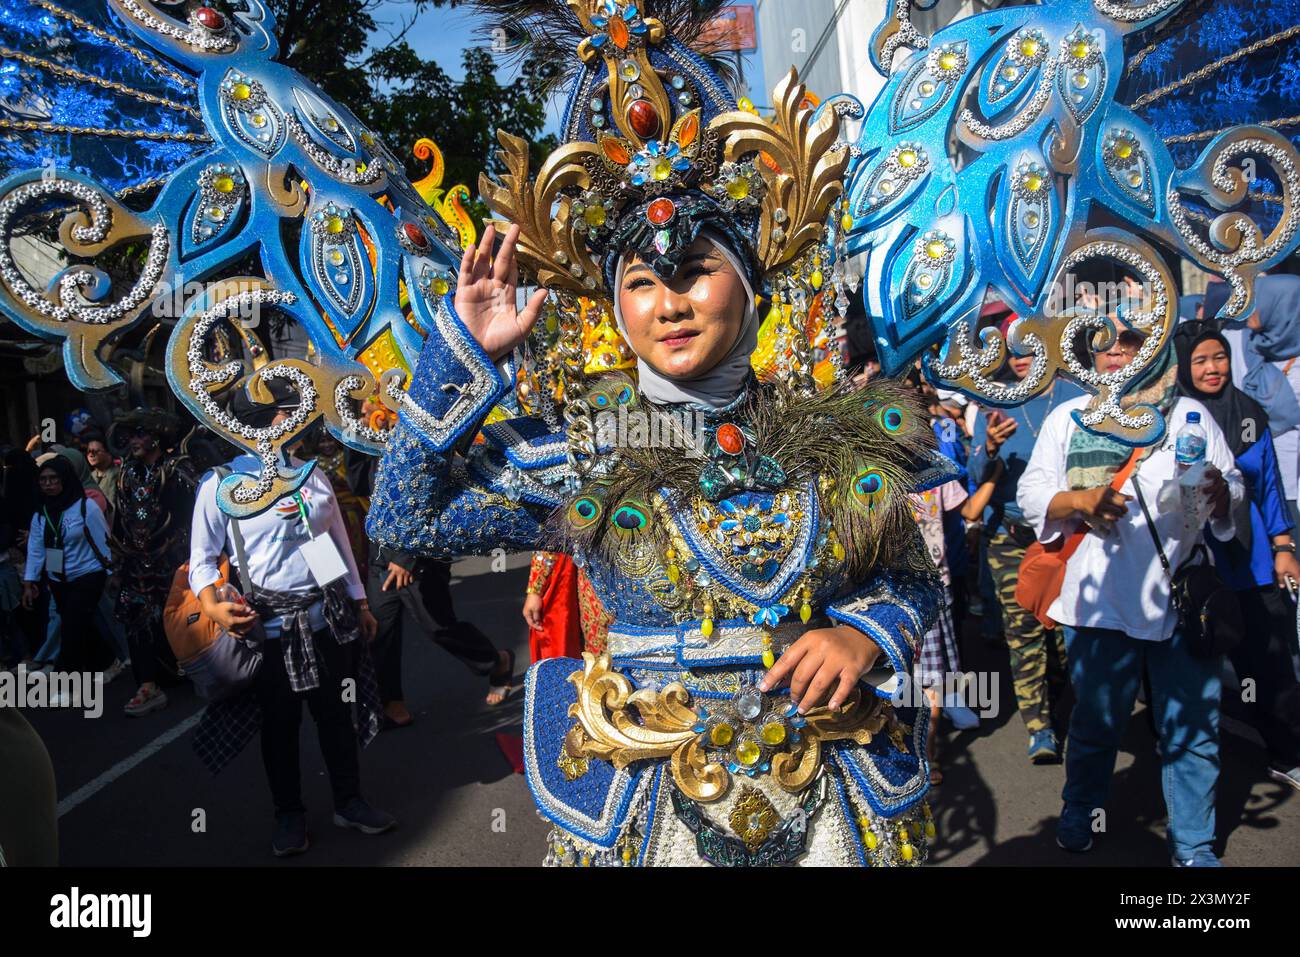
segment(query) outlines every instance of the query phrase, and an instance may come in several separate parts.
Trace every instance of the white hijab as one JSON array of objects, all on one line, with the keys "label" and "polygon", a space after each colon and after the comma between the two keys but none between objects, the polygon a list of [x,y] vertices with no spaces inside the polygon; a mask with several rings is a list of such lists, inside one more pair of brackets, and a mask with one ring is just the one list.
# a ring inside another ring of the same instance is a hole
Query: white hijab
[{"label": "white hijab", "polygon": [[[687,403],[713,410],[725,408],[738,398],[750,369],[751,356],[757,345],[760,322],[754,293],[741,261],[715,233],[705,229],[700,235],[709,240],[739,276],[747,296],[747,306],[735,343],[721,361],[704,373],[689,379],[670,377],[653,369],[649,363],[638,357],[639,391],[655,404]],[[615,320],[621,333],[630,342],[619,304],[619,295],[627,257],[621,257],[617,267],[613,299]]]}]

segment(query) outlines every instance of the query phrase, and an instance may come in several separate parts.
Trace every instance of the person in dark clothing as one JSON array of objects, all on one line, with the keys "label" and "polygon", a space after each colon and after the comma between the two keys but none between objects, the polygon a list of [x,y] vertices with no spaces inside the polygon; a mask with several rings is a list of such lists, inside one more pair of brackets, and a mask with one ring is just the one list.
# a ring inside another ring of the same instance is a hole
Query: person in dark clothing
[{"label": "person in dark clothing", "polygon": [[130,454],[117,472],[114,499],[117,503],[111,528],[111,543],[118,568],[119,589],[113,615],[125,628],[131,651],[131,663],[138,690],[124,708],[125,714],[138,717],[166,706],[167,697],[158,680],[175,673],[176,664],[162,628],[162,611],[176,568],[188,559],[190,526],[198,476],[187,456],[166,451],[174,445],[180,425],[176,417],[161,409],[136,409],[118,418],[113,435],[121,442],[124,438]]},{"label": "person in dark clothing", "polygon": [[[3,452],[3,477],[0,481],[0,555],[4,556],[3,573],[9,582],[4,593],[10,597],[5,600],[8,649],[8,658],[29,661],[44,642],[48,613],[48,593],[42,591],[30,610],[21,603],[21,582],[28,532],[37,507],[37,467],[31,455],[22,449],[9,447]],[[37,668],[47,663],[38,661]]]},{"label": "person in dark clothing", "polygon": [[33,517],[27,543],[27,563],[24,575],[23,606],[31,610],[38,598],[42,579],[47,583],[62,621],[62,642],[58,665],[59,671],[103,671],[112,661],[108,637],[96,634],[95,611],[105,586],[108,568],[107,525],[98,504],[86,497],[72,464],[65,457],[53,455],[38,472],[39,509]]},{"label": "person in dark clothing", "polygon": [[[486,701],[492,707],[501,703],[509,694],[515,661],[513,651],[499,650],[478,627],[457,617],[450,592],[450,564],[420,557],[371,543],[366,580],[367,593],[378,627],[375,649],[380,696],[385,709],[385,729],[405,727],[415,720],[405,705],[401,676],[402,642],[407,621],[465,664],[474,674],[488,677],[489,691]],[[349,481],[356,495],[369,496],[375,460],[371,456],[351,455],[348,469]]]},{"label": "person in dark clothing", "polygon": [[1179,326],[1174,339],[1178,360],[1178,391],[1204,404],[1224,434],[1247,484],[1247,496],[1235,517],[1236,537],[1225,543],[1207,535],[1219,574],[1237,593],[1246,623],[1245,637],[1229,655],[1239,679],[1254,681],[1254,696],[1243,696],[1246,713],[1266,744],[1269,777],[1300,791],[1300,739],[1282,713],[1282,701],[1297,685],[1288,647],[1294,639],[1295,613],[1284,592],[1300,585],[1300,565],[1297,561],[1293,525],[1264,408],[1231,382],[1231,347],[1213,323],[1191,321]]}]

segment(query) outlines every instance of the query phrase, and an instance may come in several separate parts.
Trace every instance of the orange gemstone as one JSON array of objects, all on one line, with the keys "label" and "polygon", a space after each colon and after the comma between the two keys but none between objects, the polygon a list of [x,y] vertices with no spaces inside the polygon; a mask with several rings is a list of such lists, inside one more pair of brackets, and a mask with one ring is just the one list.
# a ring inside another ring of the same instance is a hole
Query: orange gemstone
[{"label": "orange gemstone", "polygon": [[720,449],[730,455],[738,455],[744,448],[744,436],[736,425],[729,423],[725,423],[717,428],[716,440]]},{"label": "orange gemstone", "polygon": [[684,149],[689,147],[696,141],[699,130],[699,118],[697,114],[691,113],[684,118],[678,127],[676,141]]},{"label": "orange gemstone", "polygon": [[768,151],[760,151],[760,157],[763,163],[770,169],[778,174],[783,172],[782,168],[773,156]]},{"label": "orange gemstone", "polygon": [[425,233],[417,224],[410,222],[405,222],[402,227],[406,237],[415,248],[423,249],[428,246],[429,241]]},{"label": "orange gemstone", "polygon": [[630,37],[628,27],[621,17],[614,17],[609,21],[608,33],[610,38],[617,47],[621,49],[626,49],[628,45]]},{"label": "orange gemstone", "polygon": [[675,214],[675,204],[672,200],[665,198],[659,198],[650,203],[646,211],[646,218],[652,225],[661,226],[667,224]]},{"label": "orange gemstone", "polygon": [[660,132],[660,119],[651,102],[643,98],[634,101],[628,109],[628,120],[635,134],[643,139],[649,139]]},{"label": "orange gemstone", "polygon": [[618,165],[626,166],[631,160],[631,155],[624,143],[613,137],[604,137],[601,144],[606,158]]}]

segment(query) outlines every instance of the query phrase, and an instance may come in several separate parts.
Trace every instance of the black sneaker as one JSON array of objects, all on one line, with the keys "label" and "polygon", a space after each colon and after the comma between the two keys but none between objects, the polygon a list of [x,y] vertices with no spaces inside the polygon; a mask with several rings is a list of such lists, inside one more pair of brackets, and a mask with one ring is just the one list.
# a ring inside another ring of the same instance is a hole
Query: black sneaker
[{"label": "black sneaker", "polygon": [[352,798],[344,807],[337,810],[334,815],[334,822],[337,826],[355,829],[370,835],[383,833],[394,828],[397,823],[394,817],[387,813],[373,808],[360,797]]},{"label": "black sneaker", "polygon": [[305,813],[300,812],[277,813],[272,842],[272,853],[279,858],[303,853],[309,849],[309,842]]}]

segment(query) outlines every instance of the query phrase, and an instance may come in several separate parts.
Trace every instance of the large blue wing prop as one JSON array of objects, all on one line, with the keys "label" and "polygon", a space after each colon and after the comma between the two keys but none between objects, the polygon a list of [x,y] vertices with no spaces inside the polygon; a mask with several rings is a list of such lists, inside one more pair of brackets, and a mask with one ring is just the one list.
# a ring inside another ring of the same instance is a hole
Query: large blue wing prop
[{"label": "large blue wing prop", "polygon": [[[459,239],[412,188],[398,159],[349,112],[296,72],[277,62],[272,19],[259,0],[245,0],[233,19],[205,6],[182,16],[147,0],[9,0],[0,14],[0,162],[19,171],[0,182],[0,310],[25,330],[62,343],[67,374],[80,389],[114,388],[122,378],[105,359],[124,332],[145,323],[170,325],[166,372],[177,395],[202,423],[262,460],[260,475],[229,475],[218,493],[223,508],[235,515],[255,514],[302,484],[313,466],[290,467],[282,450],[319,421],[353,449],[379,451],[386,434],[370,426],[360,407],[367,398],[398,409],[438,295],[446,293],[459,259]],[[300,400],[288,422],[258,429],[227,414],[223,397],[238,387],[267,402],[266,379],[290,381]],[[27,232],[41,239],[41,222],[55,223],[43,246],[68,264],[53,277],[37,280],[16,254],[14,240]],[[305,356],[273,358],[262,332],[285,321],[297,325],[308,343]]]},{"label": "large blue wing prop", "polygon": [[[896,371],[938,342],[943,350],[925,363],[930,380],[997,406],[1024,402],[1064,374],[1095,394],[1080,424],[1133,445],[1158,440],[1165,422],[1150,406],[1121,407],[1121,399],[1165,354],[1177,316],[1177,289],[1171,266],[1174,251],[1230,282],[1232,294],[1221,315],[1240,318],[1251,310],[1254,277],[1292,252],[1297,244],[1300,156],[1280,128],[1230,124],[1188,137],[1120,102],[1122,92],[1147,106],[1157,66],[1169,66],[1177,41],[1141,45],[1178,15],[1183,0],[1064,0],[995,9],[953,24],[927,39],[914,30],[908,4],[895,2],[872,42],[872,57],[888,80],[865,116],[848,190],[851,252],[865,254],[864,294],[885,370]],[[1113,341],[1117,319],[1150,334],[1135,361],[1121,371],[1101,375],[1092,368],[1089,349]],[[1004,338],[993,329],[974,336],[979,312],[991,292],[1021,316]],[[1035,357],[1029,376],[1014,385],[996,380],[1008,348]],[[1134,93],[1127,60],[1141,47],[1147,94]],[[1184,97],[1198,82],[1194,76],[1174,87]],[[1283,0],[1290,10],[1294,26],[1300,5]],[[1120,303],[1107,304],[1107,281]],[[1184,164],[1176,165],[1170,139]],[[1300,81],[1291,100],[1300,103]]]}]

